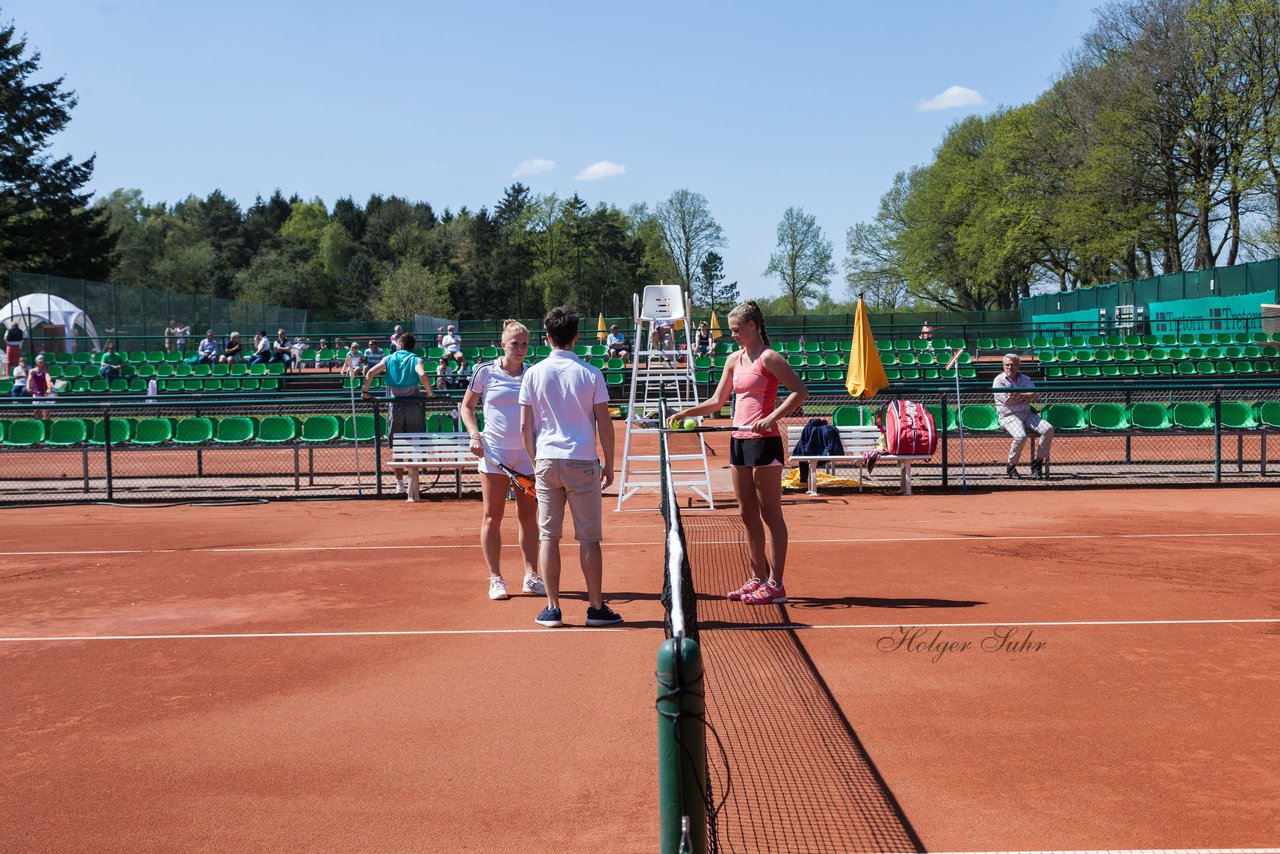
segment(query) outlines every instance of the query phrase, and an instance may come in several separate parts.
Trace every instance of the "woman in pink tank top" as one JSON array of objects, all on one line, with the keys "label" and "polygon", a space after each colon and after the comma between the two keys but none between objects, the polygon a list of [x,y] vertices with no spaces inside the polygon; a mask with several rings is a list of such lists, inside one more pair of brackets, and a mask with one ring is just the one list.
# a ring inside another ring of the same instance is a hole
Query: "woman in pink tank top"
[{"label": "woman in pink tank top", "polygon": [[[728,316],[729,329],[740,349],[729,356],[716,391],[707,401],[676,414],[672,421],[709,414],[726,405],[732,392],[735,396],[730,454],[734,491],[746,532],[751,574],[742,587],[727,594],[729,599],[750,604],[779,604],[787,602],[783,578],[789,536],[781,505],[784,447],[777,423],[800,406],[809,393],[790,365],[769,345],[763,314],[754,299],[737,306]],[[781,384],[791,392],[780,406],[777,402],[777,391]],[[769,534],[769,547],[766,555],[765,529]]]}]

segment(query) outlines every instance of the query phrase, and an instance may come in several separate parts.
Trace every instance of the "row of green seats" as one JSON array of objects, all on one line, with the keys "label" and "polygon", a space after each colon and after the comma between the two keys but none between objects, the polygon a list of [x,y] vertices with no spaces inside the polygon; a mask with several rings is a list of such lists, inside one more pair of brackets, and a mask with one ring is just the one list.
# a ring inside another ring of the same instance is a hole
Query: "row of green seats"
[{"label": "row of green seats", "polygon": [[933,351],[950,351],[965,348],[965,342],[963,338],[907,339],[896,339],[882,338],[875,341],[879,352],[910,352]]},{"label": "row of green seats", "polygon": [[1046,378],[1055,379],[1095,378],[1102,377],[1133,377],[1212,376],[1268,374],[1274,371],[1276,363],[1266,360],[1232,362],[1225,360],[1217,362],[1204,361],[1196,362],[1122,362],[1051,365],[1043,367]]},{"label": "row of green seats", "polygon": [[[880,426],[876,423],[883,404],[871,404],[869,405],[848,405],[836,407],[832,417],[832,423],[836,426]],[[942,406],[930,403],[926,408],[933,418],[936,430],[956,430],[958,422],[957,410],[949,405],[946,409],[946,416],[944,425]]]},{"label": "row of green seats", "polygon": [[[921,352],[919,353],[880,353],[880,360],[885,367],[897,366],[909,367],[914,366],[929,366],[937,364],[945,364],[951,359],[951,354],[947,352],[941,352],[936,354],[929,352]],[[960,354],[958,364],[970,364],[973,360],[971,355],[967,351]]]},{"label": "row of green seats", "polygon": [[[157,391],[164,393],[239,392],[279,391],[280,381],[277,377],[207,378],[167,379],[157,380]],[[82,378],[71,381],[66,388],[61,390],[59,394],[90,394],[97,395],[120,394],[147,394],[149,380],[136,377],[132,379],[118,379],[109,381],[104,378],[88,379]],[[13,380],[0,380],[0,395],[10,395],[13,385]]]},{"label": "row of green seats", "polygon": [[[1186,429],[1191,430],[1212,430],[1214,426],[1213,404],[1201,402],[1184,401],[1171,404],[1156,402],[1139,402],[1128,405],[1112,402],[1102,402],[1085,405],[1066,403],[1047,404],[1040,409],[1040,416],[1061,431],[1079,431],[1091,428],[1105,431]],[[1259,428],[1280,429],[1280,401],[1247,402],[1243,401],[1221,401],[1221,428],[1232,430],[1250,430]],[[966,405],[961,416],[964,429],[976,432],[1002,432],[994,405]]]},{"label": "row of green seats", "polygon": [[[232,364],[191,364],[181,362],[174,364],[169,363],[133,365],[125,367],[123,373],[145,379],[152,377],[164,378],[169,377],[208,377],[279,376],[285,374],[285,364],[279,363],[246,365],[242,363]],[[50,366],[49,370],[51,377],[69,379],[99,377],[100,369],[96,366],[82,366],[73,364],[62,366]]]},{"label": "row of green seats", "polygon": [[1280,358],[1280,345],[1230,345],[1225,347],[1191,347],[1115,349],[1045,350],[1037,351],[1037,361],[1044,364],[1099,361],[1163,361],[1202,360]]},{"label": "row of green seats", "polygon": [[[175,445],[234,445],[250,443],[278,444],[299,441],[316,444],[337,441],[373,441],[374,422],[372,414],[341,417],[317,415],[302,418],[282,415],[257,418],[244,416],[170,418],[164,417],[110,419],[111,444],[144,446]],[[106,443],[106,420],[64,418],[51,420],[19,419],[0,423],[0,444],[11,447],[72,447],[83,444],[102,445]],[[379,428],[385,430],[385,420],[379,415]]]},{"label": "row of green seats", "polygon": [[1027,350],[1078,348],[1124,347],[1131,348],[1143,347],[1204,346],[1217,346],[1280,343],[1280,332],[1272,333],[1259,331],[1251,333],[1228,333],[1134,334],[1098,334],[1010,336],[1002,337],[980,337],[976,342],[979,350]]},{"label": "row of green seats", "polygon": [[969,365],[960,365],[952,369],[932,367],[885,368],[886,378],[891,382],[902,382],[954,380],[958,373],[960,380],[973,380],[977,378],[976,368]]}]

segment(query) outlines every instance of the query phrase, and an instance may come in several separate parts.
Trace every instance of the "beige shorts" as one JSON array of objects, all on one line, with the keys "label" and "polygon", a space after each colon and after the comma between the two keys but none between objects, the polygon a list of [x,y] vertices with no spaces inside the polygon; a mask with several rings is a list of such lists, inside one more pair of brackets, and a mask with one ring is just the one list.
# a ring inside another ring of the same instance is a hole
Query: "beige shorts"
[{"label": "beige shorts", "polygon": [[572,514],[575,528],[575,539],[579,542],[600,542],[602,538],[602,499],[601,470],[598,461],[555,459],[536,460],[535,469],[539,515],[540,540],[545,541],[556,541],[562,538],[566,502]]}]

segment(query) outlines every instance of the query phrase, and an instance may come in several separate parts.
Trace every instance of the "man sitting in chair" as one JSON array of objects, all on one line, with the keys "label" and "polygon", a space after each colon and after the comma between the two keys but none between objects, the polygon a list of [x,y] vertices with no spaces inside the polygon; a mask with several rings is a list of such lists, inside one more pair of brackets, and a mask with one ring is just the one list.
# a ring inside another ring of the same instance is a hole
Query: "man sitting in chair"
[{"label": "man sitting in chair", "polygon": [[668,349],[674,350],[674,320],[660,318],[653,321],[650,339],[650,349],[664,351]]},{"label": "man sitting in chair", "polygon": [[629,352],[625,335],[620,332],[618,325],[612,325],[608,336],[606,342],[609,357],[626,360]]},{"label": "man sitting in chair", "polygon": [[[1055,430],[1052,424],[1041,418],[1031,407],[1031,403],[1038,400],[1038,395],[1033,391],[1034,383],[1025,375],[1020,373],[1020,355],[1010,352],[1003,357],[1003,373],[996,377],[992,387],[998,391],[994,396],[999,423],[1012,438],[1008,459],[1007,476],[1016,479],[1021,477],[1016,467],[1023,448],[1028,439],[1028,429],[1041,435],[1037,456],[1030,463],[1032,477],[1048,479],[1048,467],[1051,443]],[[1000,392],[1001,389],[1024,389],[1027,391]]]}]

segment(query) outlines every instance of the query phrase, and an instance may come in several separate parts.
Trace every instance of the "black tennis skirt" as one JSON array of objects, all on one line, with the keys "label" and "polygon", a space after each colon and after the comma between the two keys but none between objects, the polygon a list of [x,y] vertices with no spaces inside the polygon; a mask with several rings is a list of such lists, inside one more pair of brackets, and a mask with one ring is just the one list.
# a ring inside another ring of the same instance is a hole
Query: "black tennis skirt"
[{"label": "black tennis skirt", "polygon": [[781,435],[746,439],[730,437],[730,462],[732,466],[757,467],[784,464],[784,447]]}]

